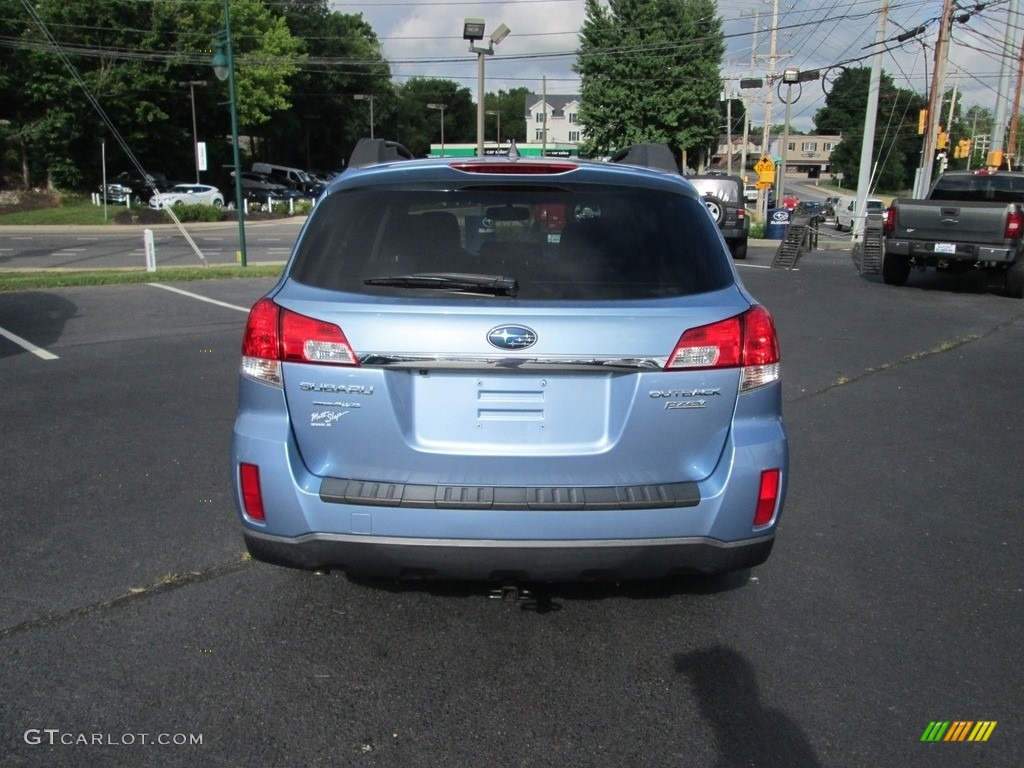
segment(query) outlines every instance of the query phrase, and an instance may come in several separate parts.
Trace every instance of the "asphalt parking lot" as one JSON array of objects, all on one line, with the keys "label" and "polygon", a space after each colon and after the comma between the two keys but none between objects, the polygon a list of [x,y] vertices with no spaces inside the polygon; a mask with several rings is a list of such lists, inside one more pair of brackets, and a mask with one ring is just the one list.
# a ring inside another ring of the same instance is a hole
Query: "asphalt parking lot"
[{"label": "asphalt parking lot", "polygon": [[[859,277],[845,250],[816,251],[790,271],[768,269],[772,251],[762,246],[738,269],[748,287],[775,315],[783,352],[785,414],[791,444],[792,480],[776,549],[765,566],[724,579],[685,579],[652,584],[546,586],[518,603],[491,599],[487,586],[353,584],[338,574],[320,577],[246,561],[231,497],[228,459],[244,313],[272,279],[62,289],[0,294],[0,326],[37,349],[0,337],[2,547],[0,611],[0,764],[20,766],[664,766],[668,767],[1023,766],[1024,522],[1021,515],[1024,427],[1019,405],[1024,375],[1024,305],[973,282],[914,275],[903,290]],[[986,742],[921,741],[934,721],[997,723]]]}]

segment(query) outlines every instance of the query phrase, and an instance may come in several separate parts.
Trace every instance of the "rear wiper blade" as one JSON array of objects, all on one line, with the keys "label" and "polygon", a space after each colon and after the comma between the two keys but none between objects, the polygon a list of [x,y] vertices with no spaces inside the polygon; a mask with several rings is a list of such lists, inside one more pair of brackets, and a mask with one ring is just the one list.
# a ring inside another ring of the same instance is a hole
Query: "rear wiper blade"
[{"label": "rear wiper blade", "polygon": [[504,276],[462,273],[416,273],[412,274],[372,277],[364,279],[364,284],[369,285],[394,286],[416,288],[434,288],[444,290],[455,290],[473,292],[486,292],[499,295],[515,296],[518,290],[517,279]]}]

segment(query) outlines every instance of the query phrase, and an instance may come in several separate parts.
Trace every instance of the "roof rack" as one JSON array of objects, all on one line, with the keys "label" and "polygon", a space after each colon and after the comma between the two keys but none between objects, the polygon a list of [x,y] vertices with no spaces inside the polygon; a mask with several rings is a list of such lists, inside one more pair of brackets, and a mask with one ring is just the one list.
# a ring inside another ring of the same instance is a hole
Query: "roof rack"
[{"label": "roof rack", "polygon": [[610,162],[637,166],[679,174],[680,168],[670,147],[665,143],[645,143],[632,145],[619,150],[610,158]]},{"label": "roof rack", "polygon": [[415,158],[410,151],[398,142],[381,139],[362,138],[358,141],[349,159],[348,168],[354,168],[363,167],[402,160],[411,160]]}]

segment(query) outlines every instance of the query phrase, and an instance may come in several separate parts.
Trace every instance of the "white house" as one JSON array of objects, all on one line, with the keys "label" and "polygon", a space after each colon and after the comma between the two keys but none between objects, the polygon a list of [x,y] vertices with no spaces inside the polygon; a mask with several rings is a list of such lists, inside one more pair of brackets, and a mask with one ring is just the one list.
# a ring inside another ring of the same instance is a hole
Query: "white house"
[{"label": "white house", "polygon": [[526,136],[527,142],[537,144],[545,143],[549,145],[577,145],[583,140],[582,127],[578,119],[580,95],[544,95],[528,93],[525,98]]}]

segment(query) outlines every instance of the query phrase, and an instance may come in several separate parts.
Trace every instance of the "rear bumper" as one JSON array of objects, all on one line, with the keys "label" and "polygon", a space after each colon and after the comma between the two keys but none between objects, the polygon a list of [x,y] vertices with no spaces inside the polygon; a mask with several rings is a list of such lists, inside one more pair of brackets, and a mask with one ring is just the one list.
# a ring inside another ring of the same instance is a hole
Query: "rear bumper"
[{"label": "rear bumper", "polygon": [[939,253],[935,251],[936,242],[893,239],[886,238],[885,243],[885,251],[894,255],[910,257],[923,264],[934,266],[941,262],[961,261],[974,263],[979,262],[993,262],[1012,263],[1016,257],[1016,250],[1006,246],[992,246],[967,243],[955,243],[955,253]]},{"label": "rear bumper", "polygon": [[705,538],[696,538],[614,541],[466,541],[410,539],[332,534],[312,534],[291,538],[246,531],[244,535],[248,550],[255,559],[281,566],[308,570],[337,569],[379,578],[404,579],[563,581],[658,579],[680,574],[713,574],[753,567],[766,562],[774,543],[774,533],[744,542],[728,543]]},{"label": "rear bumper", "polygon": [[[606,477],[616,485],[582,485],[571,461],[547,462],[564,468],[565,487],[462,484],[430,485],[403,483],[395,471],[370,481],[327,478],[309,470],[300,453],[279,390],[243,380],[241,401],[248,403],[236,420],[232,452],[235,498],[249,551],[258,560],[299,569],[335,569],[390,578],[486,579],[499,578],[546,581],[658,578],[677,573],[714,573],[753,567],[768,558],[784,504],[788,482],[788,446],[781,420],[781,383],[740,396],[718,465],[702,480],[659,483],[653,472]],[[771,518],[764,526],[753,527],[762,471],[775,467],[781,471],[779,492]],[[238,467],[242,462],[257,466],[265,521],[245,515]],[[513,477],[505,457],[497,457],[491,473],[476,473],[475,481]]]}]

